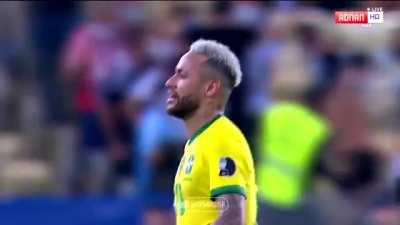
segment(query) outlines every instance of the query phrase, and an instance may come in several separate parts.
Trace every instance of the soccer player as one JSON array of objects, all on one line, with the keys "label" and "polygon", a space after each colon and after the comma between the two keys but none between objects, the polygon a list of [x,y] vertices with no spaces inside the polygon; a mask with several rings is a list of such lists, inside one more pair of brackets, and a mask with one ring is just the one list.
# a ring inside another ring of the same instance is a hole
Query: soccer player
[{"label": "soccer player", "polygon": [[256,224],[256,190],[253,160],[247,141],[241,132],[223,113],[232,89],[240,84],[242,74],[237,56],[226,46],[213,40],[199,40],[193,42],[188,52],[182,56],[177,65],[174,74],[167,80],[165,84],[169,91],[169,96],[166,103],[167,112],[171,115],[182,119],[191,138],[186,142],[184,153],[176,174],[174,188],[174,202],[177,225],[252,225]]}]

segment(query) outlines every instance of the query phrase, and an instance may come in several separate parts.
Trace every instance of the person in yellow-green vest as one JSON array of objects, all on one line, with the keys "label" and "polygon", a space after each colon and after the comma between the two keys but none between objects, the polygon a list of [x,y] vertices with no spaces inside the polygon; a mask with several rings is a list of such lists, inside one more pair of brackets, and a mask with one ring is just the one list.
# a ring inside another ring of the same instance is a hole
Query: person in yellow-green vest
[{"label": "person in yellow-green vest", "polygon": [[331,90],[329,85],[321,85],[313,88],[307,92],[302,102],[289,101],[285,102],[276,102],[270,106],[262,113],[258,124],[259,128],[257,152],[257,165],[256,170],[259,200],[258,209],[258,225],[312,225],[329,224],[330,215],[326,215],[321,208],[321,204],[315,196],[312,189],[313,175],[319,174],[324,176],[336,184],[340,191],[349,193],[366,187],[376,181],[376,175],[379,170],[379,158],[371,153],[370,147],[360,146],[355,149],[350,149],[353,153],[345,157],[334,148],[337,135],[341,135],[340,130],[334,129],[332,124],[324,117],[325,102]]},{"label": "person in yellow-green vest", "polygon": [[327,123],[323,119],[307,108],[297,103],[287,103],[278,103],[263,114],[263,130],[270,135],[262,137],[262,162],[259,172],[259,184],[267,189],[260,189],[260,193],[262,197],[271,201],[275,204],[284,207],[290,207],[297,204],[300,201],[303,190],[306,184],[305,181],[309,175],[311,167],[315,157],[319,152],[319,146],[328,138],[329,130]]},{"label": "person in yellow-green vest", "polygon": [[[260,204],[266,203],[277,209],[282,209],[282,212],[289,211],[296,208],[300,205],[312,172],[316,159],[318,156],[321,148],[328,139],[330,132],[329,125],[324,119],[307,107],[298,103],[292,102],[282,102],[271,106],[262,115],[261,123],[262,129],[261,133],[266,135],[260,136],[260,149],[258,153],[260,160],[257,170],[258,184],[259,188]],[[260,212],[259,224],[264,224],[262,213],[265,212]],[[280,223],[272,223],[273,218],[265,218],[272,221],[265,224],[282,224]]]},{"label": "person in yellow-green vest", "polygon": [[331,136],[332,132],[329,124],[317,110],[323,98],[321,94],[316,97],[312,97],[305,103],[291,101],[283,102],[277,102],[268,107],[261,115],[259,122],[259,131],[257,143],[257,153],[258,161],[256,169],[259,201],[258,225],[305,225],[322,224],[318,216],[312,215],[316,213],[313,209],[317,208],[312,201],[305,200],[312,174],[318,164],[321,153]]}]

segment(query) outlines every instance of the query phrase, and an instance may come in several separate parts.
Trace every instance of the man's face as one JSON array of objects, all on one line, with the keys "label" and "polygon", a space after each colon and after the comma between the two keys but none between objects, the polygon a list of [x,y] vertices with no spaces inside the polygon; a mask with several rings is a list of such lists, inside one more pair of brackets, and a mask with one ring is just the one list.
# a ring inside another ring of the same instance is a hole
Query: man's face
[{"label": "man's face", "polygon": [[169,114],[182,119],[189,117],[198,109],[202,95],[202,85],[203,83],[199,73],[201,64],[206,61],[207,57],[197,54],[189,52],[182,56],[177,65],[174,74],[166,81],[165,85],[169,92],[169,96],[166,103],[167,103],[166,109]]}]

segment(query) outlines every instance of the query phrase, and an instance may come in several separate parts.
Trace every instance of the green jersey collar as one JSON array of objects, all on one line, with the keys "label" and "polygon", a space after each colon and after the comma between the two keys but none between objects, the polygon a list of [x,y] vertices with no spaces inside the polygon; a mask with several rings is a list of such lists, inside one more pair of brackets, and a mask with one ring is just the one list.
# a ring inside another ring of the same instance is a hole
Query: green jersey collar
[{"label": "green jersey collar", "polygon": [[188,145],[189,145],[205,130],[218,119],[224,115],[221,114],[216,115],[213,119],[212,119],[206,123],[196,131],[190,139],[189,138]]}]

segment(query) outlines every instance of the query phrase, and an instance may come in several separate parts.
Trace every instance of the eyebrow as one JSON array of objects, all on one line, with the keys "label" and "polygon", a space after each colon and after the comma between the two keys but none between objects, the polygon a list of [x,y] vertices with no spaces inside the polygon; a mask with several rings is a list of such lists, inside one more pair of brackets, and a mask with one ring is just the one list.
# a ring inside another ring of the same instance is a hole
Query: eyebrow
[{"label": "eyebrow", "polygon": [[186,74],[186,72],[181,68],[175,68],[175,73]]}]

